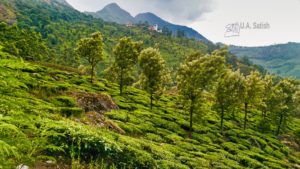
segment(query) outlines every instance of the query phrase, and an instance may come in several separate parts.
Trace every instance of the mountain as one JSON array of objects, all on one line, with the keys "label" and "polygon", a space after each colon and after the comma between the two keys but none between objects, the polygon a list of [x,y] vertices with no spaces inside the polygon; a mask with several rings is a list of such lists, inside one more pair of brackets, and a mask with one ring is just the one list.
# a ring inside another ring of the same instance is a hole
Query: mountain
[{"label": "mountain", "polygon": [[255,47],[246,47],[230,46],[230,51],[234,54],[240,57],[245,56],[246,56],[255,63],[261,65],[262,65],[268,70],[273,73],[280,74],[278,75],[285,76],[291,76],[300,79],[300,43],[289,43],[285,44],[278,44],[269,46]]},{"label": "mountain", "polygon": [[178,32],[181,32],[185,37],[189,38],[193,38],[197,40],[201,40],[201,41],[210,43],[210,41],[199,33],[193,29],[186,26],[183,26],[170,23],[166,21],[152,13],[143,13],[139,14],[135,17],[132,17],[129,12],[126,11],[120,7],[115,3],[113,3],[106,6],[101,10],[97,12],[84,12],[87,14],[91,15],[96,18],[100,18],[108,22],[114,22],[119,24],[136,23],[143,23],[147,22],[148,24],[153,25],[157,24],[159,28],[159,29],[163,29],[167,28],[170,32],[171,31],[174,36],[176,36]]},{"label": "mountain", "polygon": [[12,6],[10,6],[9,2],[2,0],[0,2],[0,20],[4,21],[11,24],[15,22],[16,18],[16,15]]},{"label": "mountain", "polygon": [[66,6],[73,7],[65,0],[54,0],[61,4],[62,4]]},{"label": "mountain", "polygon": [[97,12],[93,13],[94,12],[86,12],[86,13],[91,15],[96,18],[100,18],[104,20],[104,21],[111,22],[115,22],[119,24],[135,23],[133,22],[135,22],[133,17],[126,11],[121,8],[115,3],[112,3],[106,6],[101,10]]},{"label": "mountain", "polygon": [[157,24],[158,25],[160,29],[166,28],[171,31],[172,31],[173,35],[177,35],[178,30],[179,31],[183,32],[186,37],[191,38],[192,38],[206,42],[209,42],[209,40],[199,33],[193,29],[186,26],[183,26],[170,23],[164,20],[156,15],[152,13],[149,12],[147,13],[138,14],[135,18],[135,20],[137,23],[141,23],[146,22],[150,24],[151,25]]}]

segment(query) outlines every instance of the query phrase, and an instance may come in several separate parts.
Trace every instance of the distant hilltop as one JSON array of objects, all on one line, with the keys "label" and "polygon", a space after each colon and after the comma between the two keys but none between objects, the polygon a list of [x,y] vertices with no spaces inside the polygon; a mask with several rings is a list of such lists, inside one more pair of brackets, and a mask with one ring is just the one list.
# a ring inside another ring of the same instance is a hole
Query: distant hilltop
[{"label": "distant hilltop", "polygon": [[87,14],[91,15],[96,18],[100,18],[108,22],[114,22],[120,24],[126,25],[129,27],[133,26],[135,24],[140,24],[147,23],[149,26],[149,30],[158,32],[169,31],[170,31],[173,36],[184,36],[188,38],[191,38],[205,42],[210,42],[209,40],[195,30],[186,26],[183,26],[170,23],[164,20],[158,16],[150,12],[138,14],[137,16],[133,17],[130,13],[123,9],[117,4],[115,3],[111,3],[106,6],[101,10],[97,12],[84,12]]}]

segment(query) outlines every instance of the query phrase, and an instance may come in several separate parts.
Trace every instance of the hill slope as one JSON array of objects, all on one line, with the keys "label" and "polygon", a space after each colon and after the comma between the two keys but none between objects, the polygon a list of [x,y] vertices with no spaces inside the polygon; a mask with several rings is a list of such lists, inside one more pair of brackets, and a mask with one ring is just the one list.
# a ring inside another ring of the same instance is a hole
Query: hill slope
[{"label": "hill slope", "polygon": [[[190,54],[196,51],[201,51],[205,53],[213,49],[213,44],[210,48],[202,42],[190,39],[182,38],[174,38],[150,32],[142,26],[140,27],[127,28],[126,26],[113,23],[104,22],[100,19],[95,19],[90,16],[83,14],[68,6],[59,3],[55,5],[46,3],[44,0],[12,0],[11,3],[15,6],[14,11],[17,16],[17,23],[20,28],[24,28],[29,30],[33,30],[42,34],[43,38],[52,52],[52,56],[51,57],[53,62],[61,63],[74,66],[79,66],[80,63],[75,61],[73,50],[80,38],[86,37],[100,29],[102,34],[107,38],[104,39],[105,43],[105,54],[107,59],[102,68],[106,68],[107,62],[110,62],[111,50],[121,37],[130,36],[135,40],[142,40],[145,47],[154,46],[155,44],[159,44],[160,49],[164,58],[171,69],[177,69],[179,65],[186,55]],[[6,9],[8,7],[0,0],[0,4],[3,4]]]},{"label": "hill slope", "polygon": [[138,14],[135,18],[136,22],[147,22],[151,25],[158,24],[158,25],[160,29],[167,28],[174,33],[172,34],[175,35],[176,35],[178,31],[182,31],[185,35],[186,37],[191,38],[192,38],[206,42],[210,42],[210,41],[193,29],[185,26],[177,25],[170,23],[164,20],[152,13],[141,13],[143,14]]},{"label": "hill slope", "polygon": [[[196,122],[193,138],[188,138],[188,114],[180,108],[176,96],[164,95],[160,101],[155,102],[155,108],[151,112],[149,108],[149,95],[143,91],[130,87],[124,92],[124,96],[118,96],[118,85],[99,79],[95,84],[90,84],[87,76],[83,76],[64,67],[48,67],[22,61],[18,59],[0,59],[0,74],[1,78],[0,89],[0,121],[1,131],[0,150],[7,153],[0,153],[0,166],[12,168],[19,164],[23,164],[38,168],[51,166],[55,160],[60,167],[83,166],[87,163],[91,166],[99,167],[108,165],[118,168],[203,168],[295,168],[300,165],[299,156],[296,149],[289,148],[279,141],[271,134],[262,134],[253,129],[241,131],[237,121],[227,120],[225,124],[226,131],[223,136],[219,134],[218,117],[215,112],[211,110],[209,104],[205,105],[206,114],[201,118],[202,123]],[[283,137],[286,143],[297,145],[292,134]],[[293,131],[299,129],[299,120],[296,120],[289,125],[293,126]],[[251,126],[255,126],[255,115],[249,119]],[[89,103],[89,99],[97,100],[98,107]],[[0,52],[1,58],[6,58],[6,54]],[[106,108],[111,106],[114,110],[110,111]],[[115,109],[114,103],[120,108]],[[51,159],[52,163],[46,163]]]},{"label": "hill slope", "polygon": [[281,44],[262,47],[240,47],[232,46],[230,47],[230,51],[238,56],[246,56],[250,58],[254,63],[262,65],[271,72],[275,73],[282,76],[292,76],[297,78],[300,79],[300,44],[298,43],[289,43],[285,44]]}]

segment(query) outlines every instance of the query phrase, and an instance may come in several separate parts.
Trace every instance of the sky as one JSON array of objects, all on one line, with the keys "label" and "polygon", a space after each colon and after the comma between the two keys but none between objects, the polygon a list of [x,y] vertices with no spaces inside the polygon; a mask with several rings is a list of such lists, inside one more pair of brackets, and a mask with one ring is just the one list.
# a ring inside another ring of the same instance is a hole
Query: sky
[{"label": "sky", "polygon": [[250,46],[261,46],[284,43],[291,42],[300,42],[300,0],[67,0],[73,7],[80,11],[85,11],[94,12],[100,10],[108,4],[114,2],[134,16],[140,13],[151,12],[172,23],[184,25],[191,27],[196,30],[208,39],[214,42],[221,42],[229,45]]}]

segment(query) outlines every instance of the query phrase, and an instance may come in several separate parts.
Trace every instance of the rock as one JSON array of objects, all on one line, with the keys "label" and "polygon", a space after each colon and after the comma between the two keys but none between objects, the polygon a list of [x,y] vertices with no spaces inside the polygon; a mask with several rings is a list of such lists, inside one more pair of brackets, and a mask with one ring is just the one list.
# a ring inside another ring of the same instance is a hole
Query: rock
[{"label": "rock", "polygon": [[27,165],[21,164],[19,165],[18,165],[16,169],[29,169],[29,167]]},{"label": "rock", "polygon": [[50,160],[46,161],[47,164],[53,164],[54,162]]},{"label": "rock", "polygon": [[73,94],[77,100],[77,103],[79,107],[83,108],[85,112],[96,112],[101,113],[109,111],[116,109],[118,109],[118,106],[114,103],[112,99],[109,95],[101,93],[96,94],[92,93],[86,93],[82,92],[80,93],[73,93]]}]

